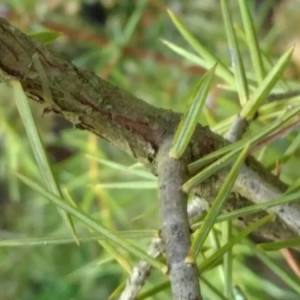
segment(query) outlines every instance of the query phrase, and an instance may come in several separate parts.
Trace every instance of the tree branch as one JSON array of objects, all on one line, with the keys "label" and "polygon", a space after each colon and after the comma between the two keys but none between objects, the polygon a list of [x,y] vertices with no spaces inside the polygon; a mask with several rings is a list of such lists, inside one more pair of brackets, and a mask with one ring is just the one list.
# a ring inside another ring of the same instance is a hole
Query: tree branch
[{"label": "tree branch", "polygon": [[230,142],[232,143],[235,142],[241,138],[247,129],[249,124],[245,119],[238,115],[235,119],[227,134],[226,135],[226,139]]},{"label": "tree branch", "polygon": [[[146,277],[151,273],[151,266],[147,262],[140,260],[134,267],[132,272],[130,276],[127,280],[126,285],[119,299],[120,300],[134,300],[145,283]],[[190,222],[206,211],[207,211],[208,207],[207,203],[201,199],[195,197],[189,204],[187,210],[189,222]],[[162,239],[153,238],[148,248],[147,253],[151,255],[156,258],[162,254],[165,250],[165,246]],[[153,249],[157,249],[154,252]]]},{"label": "tree branch", "polygon": [[169,157],[169,151],[171,147],[172,140],[168,137],[160,148],[158,154],[158,171],[159,191],[162,234],[165,245],[167,260],[172,292],[174,300],[200,300],[201,298],[197,267],[196,262],[188,263],[185,261],[189,253],[191,247],[190,234],[190,229],[187,211],[187,200],[188,196],[182,191],[181,187],[188,177],[187,168],[188,161],[186,153],[181,160],[176,160]]},{"label": "tree branch", "polygon": [[[45,112],[56,112],[80,128],[88,130],[103,138],[117,147],[133,156],[146,165],[153,173],[157,175],[157,167],[156,160],[159,147],[167,137],[173,134],[180,119],[180,115],[168,110],[158,109],[140,100],[126,92],[104,81],[91,72],[80,70],[69,62],[28,37],[11,25],[4,19],[0,18],[0,68],[7,74],[20,81],[27,95],[42,104]],[[243,167],[233,189],[234,197],[228,200],[226,208],[229,211],[255,203],[260,203],[274,199],[282,195],[288,187],[269,172],[260,164],[252,158],[249,158]],[[287,205],[270,209],[270,211],[275,212],[279,218],[273,223],[260,228],[258,233],[263,237],[280,240],[298,236],[300,232],[300,207],[298,203]],[[198,125],[192,138],[190,145],[192,150],[191,159],[195,160],[222,147],[228,143],[225,139],[215,134],[208,129]],[[196,188],[195,192],[211,204],[228,173],[228,168],[216,174]],[[47,76],[48,84],[54,102],[45,101],[41,79],[32,62],[33,54],[37,54]],[[245,224],[254,220],[258,215],[254,215],[243,219]]]},{"label": "tree branch", "polygon": [[[129,278],[127,280],[126,285],[119,299],[120,300],[132,300],[136,299],[136,297],[140,290],[143,286],[147,277],[150,273],[151,267],[146,261],[140,260],[134,267],[131,273]],[[147,252],[148,254],[155,258],[159,257],[163,252],[163,242],[161,238],[156,237],[152,239]]]}]

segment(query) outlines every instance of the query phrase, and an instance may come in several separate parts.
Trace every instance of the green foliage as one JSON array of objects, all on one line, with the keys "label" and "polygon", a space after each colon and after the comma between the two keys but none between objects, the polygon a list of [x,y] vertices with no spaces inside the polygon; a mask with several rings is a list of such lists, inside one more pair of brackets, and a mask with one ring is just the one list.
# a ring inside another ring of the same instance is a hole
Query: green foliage
[{"label": "green foliage", "polygon": [[[43,183],[49,191],[58,196],[62,198],[62,193],[55,177],[52,170],[48,160],[47,155],[44,149],[37,129],[34,122],[30,109],[26,95],[23,90],[20,82],[14,81],[11,82],[17,107],[25,127],[30,144],[40,171],[40,174],[43,179]],[[59,210],[63,220],[70,229],[76,243],[79,245],[75,230],[74,225],[70,216],[63,210]]]},{"label": "green foliage", "polygon": [[240,115],[248,120],[251,120],[255,115],[258,109],[268,96],[275,85],[281,77],[283,72],[285,68],[289,62],[293,51],[293,47],[284,54],[282,56],[278,61],[273,68],[268,74],[254,93],[250,100],[246,104],[243,108]]},{"label": "green foliage", "polygon": [[249,89],[245,72],[245,70],[242,58],[234,28],[228,5],[228,1],[224,0],[221,0],[221,5],[226,31],[231,60],[232,67],[234,72],[236,82],[236,86],[239,97],[240,102],[242,106],[248,101],[249,93]]},{"label": "green foliage", "polygon": [[[251,144],[252,154],[271,170],[282,161],[280,178],[292,186],[287,194],[270,202],[254,205],[231,212],[220,214],[220,209],[234,180],[230,176],[217,198],[215,206],[202,220],[196,220],[191,226],[193,230],[206,231],[198,242],[197,233],[192,236],[197,241],[197,263],[201,271],[203,295],[208,299],[226,299],[231,283],[239,287],[240,292],[232,291],[249,299],[299,299],[300,291],[299,279],[283,264],[280,252],[265,253],[259,249],[272,250],[299,244],[298,239],[284,242],[255,246],[246,237],[259,226],[271,221],[273,216],[268,215],[241,230],[234,223],[234,219],[278,205],[295,202],[299,197],[299,129],[294,130],[269,144],[268,138],[296,121],[300,109],[298,96],[267,101],[268,94],[300,89],[299,81],[282,74],[292,74],[291,65],[292,49],[286,50],[290,45],[280,43],[280,37],[292,34],[282,31],[275,22],[267,33],[265,17],[270,1],[255,11],[251,1],[170,1],[165,4],[170,8],[167,13],[164,8],[149,1],[139,1],[134,5],[129,1],[113,1],[105,28],[92,27],[67,5],[79,5],[80,1],[62,1],[55,7],[50,5],[50,1],[7,1],[2,3],[13,10],[8,18],[38,41],[71,60],[79,67],[91,69],[111,82],[157,106],[183,112],[187,104],[194,116],[186,120],[192,123],[192,133],[196,122],[207,125],[218,134],[225,135],[239,113],[252,122],[243,139],[233,144],[227,145],[187,166],[192,175],[182,188],[187,191],[225,166],[233,163],[246,145]],[[0,299],[105,299],[120,292],[130,271],[139,258],[143,258],[153,266],[152,274],[137,299],[170,299],[168,278],[160,271],[166,263],[152,258],[146,253],[147,245],[159,230],[157,196],[157,180],[148,170],[104,141],[83,131],[76,130],[52,115],[43,116],[40,107],[30,101],[31,116],[19,85],[14,84],[19,97],[14,97],[12,91],[2,84],[0,88],[0,136],[1,140],[0,173],[1,238],[0,245]],[[188,100],[202,75],[216,63],[217,84],[212,86],[208,97],[203,93],[196,110]],[[176,157],[180,157],[191,136],[184,129],[177,141]],[[254,271],[249,259],[259,259],[260,269],[277,274],[279,279],[274,280]],[[33,57],[33,63],[39,71],[44,92],[51,103],[51,94],[47,89],[47,78]],[[68,214],[68,227],[57,212],[57,208]],[[226,233],[224,222],[232,221],[231,234]],[[16,99],[21,107],[22,121],[17,111]],[[70,230],[70,214],[77,233]],[[231,257],[227,263],[222,261],[231,250]],[[59,24],[58,28],[51,27],[50,23]],[[74,238],[79,240],[80,248],[74,242]],[[39,151],[32,156],[32,148]]]},{"label": "green foliage", "polygon": [[192,248],[195,256],[197,256],[203,247],[204,242],[212,228],[226,201],[232,190],[233,185],[239,173],[241,167],[245,160],[249,150],[251,144],[248,144],[241,153],[234,164],[215,200],[207,215],[206,215],[202,225],[195,235],[195,239],[193,243]]},{"label": "green foliage", "polygon": [[54,41],[62,35],[62,34],[58,32],[49,31],[46,31],[42,32],[38,32],[31,34],[29,34],[30,37],[39,42],[43,44],[47,44],[52,42]]},{"label": "green foliage", "polygon": [[207,96],[210,90],[213,78],[217,65],[216,65],[211,69],[202,77],[195,90],[191,96],[186,109],[175,133],[171,148],[169,154],[170,157],[177,159],[181,157],[189,143],[196,127],[204,106],[207,99]]}]

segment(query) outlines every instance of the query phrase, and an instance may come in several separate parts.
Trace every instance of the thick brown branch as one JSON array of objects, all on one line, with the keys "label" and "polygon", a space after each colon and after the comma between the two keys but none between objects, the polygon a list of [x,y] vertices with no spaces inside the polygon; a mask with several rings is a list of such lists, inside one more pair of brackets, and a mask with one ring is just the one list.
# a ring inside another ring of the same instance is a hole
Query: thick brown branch
[{"label": "thick brown branch", "polygon": [[[27,95],[44,105],[45,112],[52,111],[59,114],[79,127],[90,131],[94,133],[135,157],[157,174],[156,165],[157,151],[165,138],[173,133],[181,116],[171,111],[156,108],[138,99],[126,92],[104,81],[91,72],[80,70],[70,63],[31,39],[0,17],[0,68],[7,74],[20,81]],[[236,195],[227,205],[227,209],[231,210],[254,203],[260,203],[274,199],[281,195],[286,190],[286,186],[254,160],[250,158],[242,169],[233,190]],[[280,217],[273,224],[260,229],[260,235],[274,239],[283,239],[298,236],[300,232],[300,208],[299,203],[270,209]],[[208,128],[204,128],[198,125],[191,141],[192,159],[197,159],[229,143],[221,137],[211,132]],[[211,204],[214,199],[228,171],[224,170],[209,179],[195,190]],[[37,54],[47,75],[47,79],[52,96],[53,102],[45,101],[41,79],[32,61],[33,54]],[[250,216],[245,222],[252,220],[254,216]]]}]

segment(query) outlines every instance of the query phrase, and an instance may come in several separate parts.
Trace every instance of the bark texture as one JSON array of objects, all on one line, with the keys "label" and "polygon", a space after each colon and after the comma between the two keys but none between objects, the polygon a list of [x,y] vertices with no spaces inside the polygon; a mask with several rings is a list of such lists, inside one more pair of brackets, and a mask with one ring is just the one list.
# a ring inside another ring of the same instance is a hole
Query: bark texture
[{"label": "bark texture", "polygon": [[[11,25],[4,19],[0,17],[0,68],[4,74],[0,80],[4,81],[9,77],[19,80],[28,96],[43,105],[45,112],[53,112],[58,114],[73,123],[79,128],[89,130],[104,139],[136,158],[157,174],[157,153],[165,138],[173,134],[181,116],[169,110],[159,109],[106,82],[89,71],[80,70],[71,63],[33,40]],[[229,211],[255,203],[259,203],[275,199],[283,194],[287,186],[269,172],[260,164],[250,157],[243,167],[233,189],[233,195],[228,201],[226,207]],[[275,212],[278,217],[276,221],[259,229],[258,234],[266,238],[280,240],[298,236],[300,231],[300,206],[298,202],[294,204],[271,208],[270,211]],[[208,129],[198,125],[192,138],[190,145],[192,161],[214,151],[228,143],[225,139],[215,134]],[[214,199],[223,182],[229,170],[225,169],[201,184],[195,191],[200,197],[211,203]],[[37,55],[45,71],[52,99],[47,98],[40,74],[36,69],[33,60],[33,55]],[[247,224],[266,213],[265,212],[244,218],[242,223]]]}]

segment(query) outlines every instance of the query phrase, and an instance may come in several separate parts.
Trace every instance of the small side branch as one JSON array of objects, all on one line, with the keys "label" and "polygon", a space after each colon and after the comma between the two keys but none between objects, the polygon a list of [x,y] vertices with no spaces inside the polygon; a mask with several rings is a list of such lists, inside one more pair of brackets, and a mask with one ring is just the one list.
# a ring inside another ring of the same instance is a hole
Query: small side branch
[{"label": "small side branch", "polygon": [[233,143],[240,139],[242,139],[241,138],[247,129],[249,124],[248,123],[245,119],[239,116],[237,116],[227,134],[226,137],[227,140]]},{"label": "small side branch", "polygon": [[[120,300],[134,300],[145,283],[147,277],[151,271],[151,266],[145,261],[141,260],[135,265],[131,274],[126,283],[126,285],[119,299]],[[194,197],[193,201],[190,202],[187,209],[188,215],[189,220],[191,221],[196,218],[203,213],[207,211],[209,206],[206,201],[197,197]],[[165,251],[165,247],[161,238],[153,238],[148,248],[147,253],[155,258],[159,257]]]},{"label": "small side branch", "polygon": [[186,167],[187,163],[186,159],[177,160],[170,158],[168,154],[170,149],[171,143],[171,139],[167,139],[160,148],[158,155],[158,173],[159,187],[160,209],[162,232],[163,239],[165,244],[171,287],[173,296],[173,300],[201,300],[200,289],[196,264],[192,263],[186,263],[186,257],[188,256],[191,246],[190,233],[190,229],[187,210],[187,195],[182,191],[181,187],[188,176]]},{"label": "small side branch", "polygon": [[[131,300],[135,299],[140,290],[144,284],[147,277],[150,273],[151,267],[146,261],[140,260],[134,267],[131,274],[126,283],[125,289],[123,291],[119,299],[120,300]],[[152,240],[147,252],[150,255],[155,258],[159,257],[163,251],[163,244],[161,238],[157,237]]]}]

